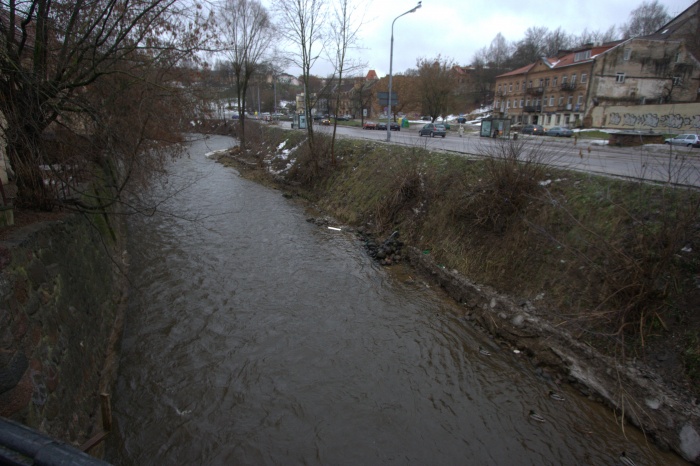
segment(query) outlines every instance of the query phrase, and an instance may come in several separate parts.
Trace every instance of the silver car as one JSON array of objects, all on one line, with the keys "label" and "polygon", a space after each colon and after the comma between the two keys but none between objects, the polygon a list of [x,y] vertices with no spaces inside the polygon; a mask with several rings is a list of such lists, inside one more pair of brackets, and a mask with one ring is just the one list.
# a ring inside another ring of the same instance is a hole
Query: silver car
[{"label": "silver car", "polygon": [[566,137],[570,137],[573,135],[573,131],[567,128],[559,126],[555,126],[547,130],[546,134],[549,136]]},{"label": "silver car", "polygon": [[665,144],[674,145],[679,145],[683,146],[690,147],[700,148],[700,137],[695,134],[681,134],[674,137],[665,140]]}]

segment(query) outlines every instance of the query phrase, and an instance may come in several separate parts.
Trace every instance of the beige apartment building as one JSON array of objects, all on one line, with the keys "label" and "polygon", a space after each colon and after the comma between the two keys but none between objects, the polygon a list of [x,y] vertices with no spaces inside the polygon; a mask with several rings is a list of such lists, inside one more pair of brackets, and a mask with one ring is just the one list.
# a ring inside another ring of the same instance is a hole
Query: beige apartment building
[{"label": "beige apartment building", "polygon": [[498,76],[495,84],[494,113],[501,117],[510,117],[512,124],[539,124],[545,126],[574,126],[582,123],[586,110],[591,78],[594,72],[595,61],[597,57],[613,48],[617,42],[570,52],[564,52],[554,58],[543,58],[532,64]]},{"label": "beige apartment building", "polygon": [[[700,62],[697,58],[698,48],[698,1],[694,5],[652,35],[602,44],[590,44],[571,51],[562,51],[554,58],[540,58],[537,62],[498,76],[495,85],[494,116],[510,118],[512,124],[539,124],[546,127],[557,126],[581,127],[606,126],[614,116],[616,126],[644,129],[676,128],[693,129],[700,123]],[[615,114],[615,108],[627,108],[624,115]],[[682,116],[675,107],[684,103]],[[629,111],[630,106],[640,111]]]}]

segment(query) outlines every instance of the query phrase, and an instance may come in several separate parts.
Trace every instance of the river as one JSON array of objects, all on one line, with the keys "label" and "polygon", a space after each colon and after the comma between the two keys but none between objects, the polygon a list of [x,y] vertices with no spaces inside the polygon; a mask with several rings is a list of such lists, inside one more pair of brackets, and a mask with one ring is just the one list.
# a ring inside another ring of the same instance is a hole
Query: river
[{"label": "river", "polygon": [[[641,464],[686,464],[674,455],[662,453],[633,428],[622,429],[612,413],[538,372],[525,356],[497,344],[462,317],[464,310],[403,267],[381,268],[369,258],[353,234],[307,223],[307,211],[277,191],[255,184],[205,156],[207,152],[233,144],[229,138],[213,137],[189,144],[189,157],[173,161],[169,183],[153,194],[164,198],[160,214],[131,218],[129,251],[131,290],[123,339],[120,369],[113,400],[115,431],[108,439],[106,460],[118,465],[244,465],[285,464],[366,465],[412,464],[417,465],[545,465],[616,464],[622,450]],[[556,401],[547,396],[551,389],[563,394],[565,401]],[[540,423],[528,415],[532,409],[546,420]],[[478,348],[485,347],[492,355],[481,354]]]}]

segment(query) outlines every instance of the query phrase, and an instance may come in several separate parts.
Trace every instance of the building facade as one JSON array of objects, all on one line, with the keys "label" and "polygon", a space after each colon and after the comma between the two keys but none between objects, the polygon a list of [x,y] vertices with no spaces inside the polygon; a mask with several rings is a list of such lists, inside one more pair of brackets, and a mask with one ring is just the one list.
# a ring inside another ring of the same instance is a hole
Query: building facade
[{"label": "building facade", "polygon": [[513,124],[538,124],[546,126],[590,127],[601,121],[593,115],[602,113],[598,107],[608,108],[622,106],[654,105],[698,103],[698,113],[700,113],[700,62],[697,58],[700,48],[698,43],[698,13],[700,1],[696,3],[652,35],[603,44],[590,44],[574,50],[560,52],[557,57],[543,58],[527,66],[496,76],[494,110],[497,116],[509,118]]}]

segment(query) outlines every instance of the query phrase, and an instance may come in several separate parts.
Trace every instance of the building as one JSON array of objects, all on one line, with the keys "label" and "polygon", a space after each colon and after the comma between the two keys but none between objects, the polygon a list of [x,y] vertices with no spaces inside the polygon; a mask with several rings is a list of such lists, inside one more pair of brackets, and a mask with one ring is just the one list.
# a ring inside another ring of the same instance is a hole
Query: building
[{"label": "building", "polygon": [[539,59],[536,63],[496,76],[494,110],[499,116],[510,117],[512,124],[539,124],[546,127],[558,125],[584,127],[613,125],[617,126],[650,129],[662,128],[691,129],[699,123],[700,107],[700,62],[696,56],[700,51],[698,31],[698,6],[700,2],[696,3],[652,35],[603,44],[588,44],[572,51],[561,51],[556,57]]}]

